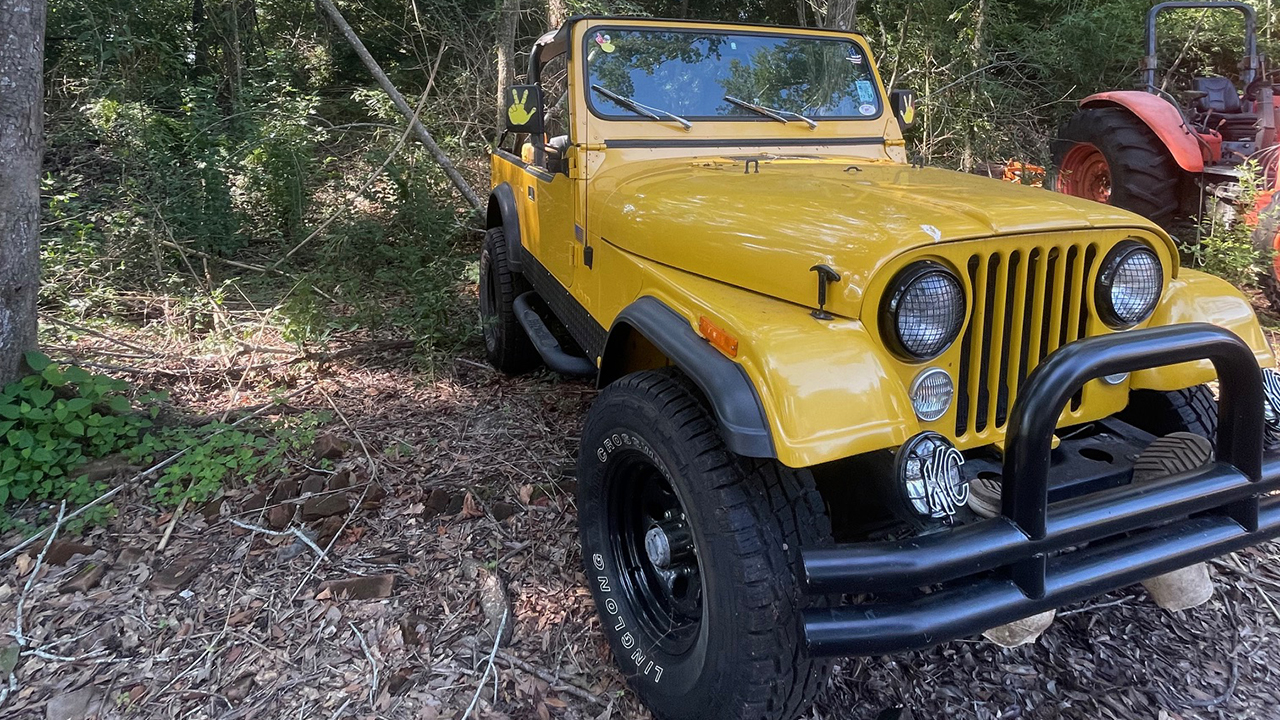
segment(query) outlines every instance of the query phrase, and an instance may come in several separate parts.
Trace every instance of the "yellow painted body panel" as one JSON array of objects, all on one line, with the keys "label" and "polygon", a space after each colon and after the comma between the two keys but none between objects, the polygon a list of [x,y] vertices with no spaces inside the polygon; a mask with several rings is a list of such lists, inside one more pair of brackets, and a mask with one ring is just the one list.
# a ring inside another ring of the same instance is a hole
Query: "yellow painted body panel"
[{"label": "yellow painted body panel", "polygon": [[[1208,322],[1230,330],[1242,338],[1253,349],[1261,367],[1276,367],[1276,359],[1248,300],[1227,282],[1215,276],[1192,270],[1184,270],[1177,279],[1169,284],[1159,306],[1148,323],[1153,326],[1192,322]],[[1217,376],[1212,365],[1208,360],[1138,372],[1133,375],[1131,386],[1135,388],[1162,390],[1174,390],[1210,381]]]},{"label": "yellow painted body panel", "polygon": [[[654,296],[683,316],[694,330],[705,316],[739,341],[736,357],[760,395],[780,462],[797,468],[896,446],[923,429],[937,430],[963,449],[1003,442],[1004,418],[1026,373],[1008,369],[1013,362],[1029,370],[1062,343],[1113,331],[1097,319],[1092,290],[1097,265],[1114,244],[1133,237],[1155,249],[1165,269],[1166,293],[1145,327],[1202,320],[1232,329],[1254,348],[1261,366],[1276,363],[1246,299],[1221,280],[1180,268],[1174,243],[1157,225],[1123,210],[1045,191],[943,170],[906,166],[899,129],[889,112],[874,120],[821,121],[816,131],[800,123],[699,121],[687,132],[669,121],[608,121],[591,115],[584,100],[582,67],[570,66],[570,173],[546,183],[506,154],[493,157],[493,184],[508,182],[515,191],[525,245],[605,330],[638,297]],[[897,271],[921,258],[945,263],[957,272],[968,295],[969,318],[959,340],[940,357],[927,363],[902,361],[886,348],[878,315],[881,298]],[[1136,373],[1116,386],[1094,381],[1062,414],[1061,425],[1100,419],[1124,408],[1131,388],[1177,389],[1212,379],[1212,368],[1190,364]],[[926,367],[944,367],[967,398],[934,423],[919,423],[907,397],[911,381]],[[841,274],[827,305],[835,320],[815,321],[816,277],[808,268],[825,263]],[[647,26],[643,20],[585,20],[573,26],[572,48],[599,25]],[[993,348],[1035,347],[1024,356],[1010,348],[1003,363],[984,349],[984,329],[989,322]],[[593,248],[592,267],[584,265],[584,247]],[[783,33],[825,34],[819,30],[776,30]],[[847,143],[848,138],[872,138],[875,142]]]}]

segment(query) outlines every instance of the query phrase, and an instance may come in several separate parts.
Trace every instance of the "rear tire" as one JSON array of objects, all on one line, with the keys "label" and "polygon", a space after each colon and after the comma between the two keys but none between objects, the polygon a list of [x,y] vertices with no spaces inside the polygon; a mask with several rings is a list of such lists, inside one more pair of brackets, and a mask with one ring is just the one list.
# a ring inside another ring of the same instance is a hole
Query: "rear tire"
[{"label": "rear tire", "polygon": [[[587,415],[579,458],[577,503],[585,571],[613,656],[638,696],[659,720],[791,720],[808,708],[829,677],[830,663],[808,658],[802,641],[801,610],[827,601],[803,594],[799,572],[799,548],[830,542],[830,522],[810,472],[790,469],[775,461],[739,457],[727,450],[700,395],[684,375],[665,370],[637,372],[605,388]],[[660,534],[651,550],[650,533]]]},{"label": "rear tire", "polygon": [[1218,403],[1207,385],[1199,385],[1189,388],[1173,391],[1136,390],[1131,393],[1129,406],[1118,415],[1120,419],[1159,437],[1178,432],[1190,432],[1215,441],[1218,421]]},{"label": "rear tire", "polygon": [[540,360],[535,347],[518,321],[513,308],[514,299],[530,289],[527,279],[511,270],[508,260],[508,247],[501,227],[487,230],[481,252],[479,271],[479,301],[482,331],[488,360],[493,367],[507,374],[518,374],[534,368]]},{"label": "rear tire", "polygon": [[1072,172],[1074,168],[1062,166],[1074,148],[1082,144],[1095,146],[1105,159],[1110,171],[1110,204],[1142,215],[1167,228],[1178,213],[1181,171],[1165,146],[1146,124],[1126,109],[1113,107],[1080,109],[1062,128],[1059,141],[1054,145],[1054,163],[1057,170],[1056,186],[1059,191],[1082,197],[1094,198],[1073,186],[1072,178],[1063,176]]}]

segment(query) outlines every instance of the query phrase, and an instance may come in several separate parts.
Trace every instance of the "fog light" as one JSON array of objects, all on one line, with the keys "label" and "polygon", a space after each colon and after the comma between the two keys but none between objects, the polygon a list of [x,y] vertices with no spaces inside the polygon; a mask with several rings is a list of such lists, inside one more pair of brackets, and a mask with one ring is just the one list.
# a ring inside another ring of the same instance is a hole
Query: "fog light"
[{"label": "fog light", "polygon": [[950,375],[942,368],[929,368],[920,373],[913,382],[910,389],[910,395],[914,410],[920,420],[930,422],[940,419],[948,410],[954,397],[954,386]]},{"label": "fog light", "polygon": [[895,474],[906,504],[919,516],[936,520],[949,518],[969,500],[969,486],[959,470],[965,461],[960,452],[943,436],[930,430],[913,437],[897,451],[895,459]]}]

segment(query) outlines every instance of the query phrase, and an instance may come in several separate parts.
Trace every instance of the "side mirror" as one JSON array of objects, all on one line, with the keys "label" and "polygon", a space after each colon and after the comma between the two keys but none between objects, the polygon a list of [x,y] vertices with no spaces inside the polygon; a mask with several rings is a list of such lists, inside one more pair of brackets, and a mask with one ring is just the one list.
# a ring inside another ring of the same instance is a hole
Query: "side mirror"
[{"label": "side mirror", "polygon": [[899,122],[901,128],[904,132],[914,126],[916,118],[915,94],[914,90],[891,90],[890,95],[890,104],[893,112]]},{"label": "side mirror", "polygon": [[543,132],[543,120],[542,95],[540,87],[536,85],[514,85],[505,94],[505,114],[507,131],[519,134],[530,134],[540,136]]}]

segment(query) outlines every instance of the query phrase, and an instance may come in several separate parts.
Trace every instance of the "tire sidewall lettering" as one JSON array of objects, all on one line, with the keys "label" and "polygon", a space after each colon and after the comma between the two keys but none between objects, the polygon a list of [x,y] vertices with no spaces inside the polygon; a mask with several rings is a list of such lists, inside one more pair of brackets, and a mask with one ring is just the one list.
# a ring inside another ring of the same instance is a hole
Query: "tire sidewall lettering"
[{"label": "tire sidewall lettering", "polygon": [[[667,669],[655,650],[646,648],[638,628],[633,627],[635,621],[630,618],[624,602],[615,596],[620,585],[616,570],[601,552],[592,554],[590,565],[594,572],[589,575],[590,584],[606,632],[613,634],[617,642],[625,652],[616,654],[618,661],[634,666],[634,676],[659,686],[663,674]],[[645,439],[631,431],[615,428],[603,436],[592,453],[598,463],[598,472],[618,451],[642,452],[670,483],[672,478],[666,462]]]}]

